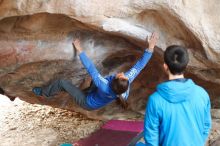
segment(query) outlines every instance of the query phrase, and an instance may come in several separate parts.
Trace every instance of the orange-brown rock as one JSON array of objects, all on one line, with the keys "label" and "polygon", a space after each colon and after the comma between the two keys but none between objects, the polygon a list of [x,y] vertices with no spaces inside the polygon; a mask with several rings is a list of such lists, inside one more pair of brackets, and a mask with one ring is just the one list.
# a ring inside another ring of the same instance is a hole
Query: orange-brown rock
[{"label": "orange-brown rock", "polygon": [[[213,107],[219,107],[220,103],[220,87],[220,36],[219,1],[197,0],[192,1],[188,0],[178,1],[149,0],[117,1],[111,0],[107,1],[89,0],[91,1],[81,0],[52,0],[40,0],[36,1],[24,0],[15,1],[11,0],[0,0],[0,85],[12,96],[17,96],[30,103],[45,104],[70,110],[75,110],[85,114],[89,117],[102,119],[121,118],[128,118],[134,116],[142,116],[148,96],[153,91],[158,83],[166,79],[162,67],[163,60],[162,53],[166,46],[173,44],[179,44],[188,48],[191,60],[186,73],[187,77],[191,77],[199,84],[207,89],[211,97]],[[144,42],[147,35],[156,30],[160,35],[160,39],[157,50],[154,55],[153,58],[144,70],[132,85],[131,94],[129,98],[129,110],[124,110],[117,106],[113,103],[102,109],[92,112],[88,112],[81,109],[74,104],[66,93],[62,93],[58,95],[51,100],[41,100],[35,96],[31,91],[32,87],[44,85],[56,78],[66,78],[71,80],[74,84],[79,85],[87,74],[85,70],[77,57],[75,59],[71,43],[75,32],[80,33],[81,40],[87,54],[94,62],[102,74],[105,75],[121,71],[125,71],[131,67],[141,54],[144,47]]]}]

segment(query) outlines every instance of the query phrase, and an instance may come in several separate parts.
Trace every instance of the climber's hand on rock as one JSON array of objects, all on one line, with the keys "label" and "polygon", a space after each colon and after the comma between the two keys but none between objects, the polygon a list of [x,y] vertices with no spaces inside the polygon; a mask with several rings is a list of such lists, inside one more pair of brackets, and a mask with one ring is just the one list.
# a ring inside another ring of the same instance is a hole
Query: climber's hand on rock
[{"label": "climber's hand on rock", "polygon": [[157,33],[155,32],[154,31],[149,39],[147,36],[147,41],[146,39],[148,46],[147,48],[149,49],[149,51],[153,52],[154,50],[154,48],[159,37]]},{"label": "climber's hand on rock", "polygon": [[80,54],[83,50],[80,44],[80,40],[78,39],[74,39],[76,40],[73,40],[72,44],[74,45],[73,48],[75,46],[76,49]]}]

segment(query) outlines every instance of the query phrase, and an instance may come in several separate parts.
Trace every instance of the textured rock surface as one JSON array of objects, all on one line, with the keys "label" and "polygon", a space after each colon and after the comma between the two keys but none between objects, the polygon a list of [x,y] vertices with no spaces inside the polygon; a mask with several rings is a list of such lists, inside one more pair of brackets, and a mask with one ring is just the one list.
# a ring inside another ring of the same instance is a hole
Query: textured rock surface
[{"label": "textured rock surface", "polygon": [[[219,11],[220,2],[217,0],[210,1],[206,0],[197,0],[193,1],[187,0],[178,1],[160,0],[153,1],[147,0],[136,0],[130,1],[122,0],[118,1],[110,0],[106,2],[95,0],[88,1],[84,0],[62,0],[38,0],[36,1],[24,0],[15,1],[11,0],[0,0],[0,77],[1,75],[0,84],[8,93],[14,96],[18,96],[23,100],[32,103],[46,104],[52,106],[66,109],[79,111],[93,118],[128,118],[134,116],[142,116],[136,113],[143,113],[147,97],[155,88],[156,84],[166,79],[162,72],[162,51],[167,45],[176,44],[180,44],[189,48],[191,62],[190,63],[187,72],[187,76],[192,78],[209,91],[212,101],[213,107],[219,107],[220,103],[220,92],[219,88],[220,80],[220,27]],[[116,106],[114,103],[100,110],[93,112],[84,111],[73,104],[70,97],[64,93],[56,96],[53,100],[47,101],[41,101],[31,93],[31,87],[43,85],[56,78],[66,78],[71,79],[74,84],[79,85],[83,78],[87,75],[78,58],[73,59],[74,52],[72,50],[71,41],[75,32],[80,32],[81,39],[86,52],[91,59],[92,59],[103,75],[120,71],[126,71],[141,54],[141,50],[143,50],[145,37],[153,31],[157,31],[160,35],[160,40],[158,43],[158,48],[153,58],[141,74],[132,85],[132,89],[129,101],[129,110],[125,111]]]}]

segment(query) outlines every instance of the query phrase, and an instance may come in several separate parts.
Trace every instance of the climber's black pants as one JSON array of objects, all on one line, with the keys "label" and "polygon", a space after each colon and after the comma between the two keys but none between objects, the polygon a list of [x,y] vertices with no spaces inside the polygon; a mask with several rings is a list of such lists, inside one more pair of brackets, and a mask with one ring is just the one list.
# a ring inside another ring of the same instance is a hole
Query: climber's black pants
[{"label": "climber's black pants", "polygon": [[42,87],[42,89],[43,95],[49,97],[55,95],[59,92],[61,91],[65,91],[69,93],[71,96],[74,102],[80,106],[81,107],[88,110],[92,110],[87,106],[86,102],[87,92],[83,91],[82,91],[74,85],[70,82],[72,81],[64,80],[57,80],[53,82],[49,85],[45,87]]}]

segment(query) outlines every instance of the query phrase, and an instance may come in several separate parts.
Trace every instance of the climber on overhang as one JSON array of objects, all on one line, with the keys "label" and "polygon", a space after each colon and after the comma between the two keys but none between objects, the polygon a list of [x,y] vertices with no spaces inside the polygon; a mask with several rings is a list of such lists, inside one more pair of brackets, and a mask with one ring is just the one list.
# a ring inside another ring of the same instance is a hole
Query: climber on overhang
[{"label": "climber on overhang", "polygon": [[48,86],[44,87],[37,87],[33,88],[33,91],[36,95],[49,97],[54,95],[60,91],[65,91],[69,93],[72,97],[74,101],[81,107],[87,110],[95,110],[105,106],[106,105],[117,99],[123,108],[127,108],[128,104],[127,105],[127,100],[129,95],[130,85],[132,82],[146,65],[150,59],[154,50],[154,48],[158,39],[158,35],[154,32],[148,40],[147,38],[146,44],[148,44],[148,49],[145,49],[143,55],[131,69],[125,73],[119,73],[115,75],[110,75],[106,77],[101,76],[92,61],[87,57],[80,44],[80,40],[78,38],[73,41],[73,47],[78,51],[80,59],[82,63],[88,72],[92,79],[92,83],[90,85],[86,90],[82,90],[71,83],[71,81],[65,80],[57,80]]}]

